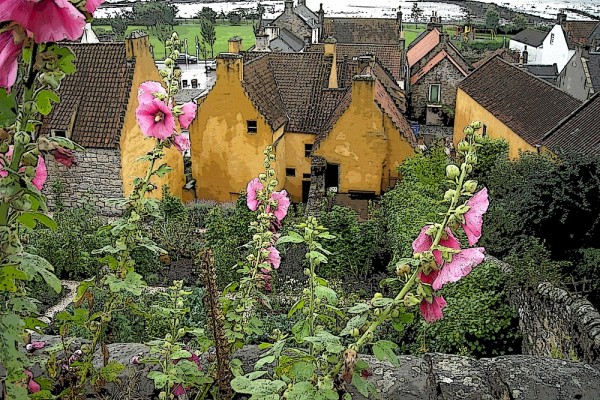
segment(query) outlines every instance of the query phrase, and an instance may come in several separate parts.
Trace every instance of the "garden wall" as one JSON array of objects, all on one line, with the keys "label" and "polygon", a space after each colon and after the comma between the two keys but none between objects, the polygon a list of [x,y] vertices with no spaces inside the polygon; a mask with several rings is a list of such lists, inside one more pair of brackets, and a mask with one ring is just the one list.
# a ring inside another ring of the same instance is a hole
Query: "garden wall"
[{"label": "garden wall", "polygon": [[[600,363],[600,314],[590,302],[563,289],[556,287],[549,283],[540,283],[535,290],[523,288],[513,289],[508,294],[510,303],[518,313],[520,331],[523,336],[522,349],[522,354],[583,361],[589,363]],[[509,275],[512,271],[511,266],[492,257],[487,257],[487,260],[496,263],[501,270]]]},{"label": "garden wall", "polygon": [[78,165],[69,169],[59,164],[51,157],[46,158],[49,178],[44,188],[44,193],[48,198],[49,207],[56,207],[56,188],[59,185],[63,187],[59,190],[62,201],[66,207],[86,205],[96,206],[101,214],[111,216],[119,213],[116,208],[108,204],[107,200],[111,198],[124,198],[121,173],[121,158],[118,149],[101,149],[89,148],[84,152],[77,152]]}]

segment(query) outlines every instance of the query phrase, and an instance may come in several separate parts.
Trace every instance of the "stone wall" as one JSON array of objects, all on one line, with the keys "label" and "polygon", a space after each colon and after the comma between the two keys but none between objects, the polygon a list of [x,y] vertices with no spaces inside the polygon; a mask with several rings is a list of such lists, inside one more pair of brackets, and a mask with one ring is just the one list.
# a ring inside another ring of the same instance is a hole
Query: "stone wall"
[{"label": "stone wall", "polygon": [[111,216],[119,214],[119,210],[108,204],[107,200],[111,198],[123,198],[123,192],[121,170],[121,159],[118,149],[99,149],[89,148],[84,152],[80,152],[76,154],[78,165],[68,169],[58,163],[51,157],[46,157],[49,178],[44,188],[44,192],[47,196],[49,206],[53,208],[56,204],[56,192],[54,188],[62,186],[61,200],[66,207],[86,205],[92,205],[97,207],[100,213]]},{"label": "stone wall", "polygon": [[[600,363],[600,314],[589,301],[568,292],[549,283],[541,283],[535,290],[522,288],[512,289],[509,293],[509,301],[518,313],[519,317],[519,327],[523,337],[522,354],[582,361],[589,363]],[[509,265],[491,257],[487,257],[489,261],[495,262],[504,272],[509,274],[513,271]]]}]

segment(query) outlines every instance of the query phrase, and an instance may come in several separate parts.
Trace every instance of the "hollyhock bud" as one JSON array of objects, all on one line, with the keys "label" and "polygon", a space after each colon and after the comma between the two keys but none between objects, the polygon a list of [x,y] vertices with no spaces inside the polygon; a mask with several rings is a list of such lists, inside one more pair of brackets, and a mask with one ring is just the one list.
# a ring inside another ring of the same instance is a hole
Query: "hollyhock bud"
[{"label": "hollyhock bud", "polygon": [[477,156],[474,154],[468,154],[465,160],[467,164],[469,164],[473,165],[477,164]]},{"label": "hollyhock bud", "polygon": [[462,142],[459,142],[457,147],[459,151],[463,152],[467,152],[470,150],[470,146],[468,142],[464,141],[460,141]]},{"label": "hollyhock bud", "polygon": [[171,58],[167,58],[164,60],[165,66],[170,67],[172,66],[174,62],[173,61]]},{"label": "hollyhock bud", "polygon": [[483,136],[479,135],[475,135],[474,138],[475,143],[479,144],[483,144],[485,142],[485,138]]},{"label": "hollyhock bud", "polygon": [[466,192],[471,193],[472,193],[476,190],[478,182],[474,180],[468,180],[463,184],[463,188]]},{"label": "hollyhock bud", "polygon": [[55,150],[51,151],[51,153],[56,161],[61,164],[68,168],[72,167],[73,165],[77,165],[77,162],[75,158],[72,150],[61,147],[57,147]]},{"label": "hollyhock bud", "polygon": [[456,190],[450,189],[446,191],[444,195],[444,201],[451,201],[454,197],[456,193]]},{"label": "hollyhock bud", "polygon": [[474,134],[474,130],[471,126],[467,126],[464,130],[465,136],[468,137],[472,136]]},{"label": "hollyhock bud", "polygon": [[446,177],[451,180],[452,180],[456,178],[460,175],[460,170],[456,165],[452,164],[446,166]]},{"label": "hollyhock bud", "polygon": [[408,264],[398,264],[396,267],[396,274],[398,277],[402,277],[407,274],[410,273],[411,268],[410,267]]},{"label": "hollyhock bud", "polygon": [[482,124],[480,121],[475,121],[471,123],[470,126],[471,127],[476,130],[481,128]]}]

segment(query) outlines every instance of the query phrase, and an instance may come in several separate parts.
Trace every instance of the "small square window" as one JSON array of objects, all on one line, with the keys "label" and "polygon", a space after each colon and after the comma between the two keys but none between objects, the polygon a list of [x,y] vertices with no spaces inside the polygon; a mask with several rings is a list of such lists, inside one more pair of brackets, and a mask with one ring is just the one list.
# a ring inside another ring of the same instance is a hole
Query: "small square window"
[{"label": "small square window", "polygon": [[311,178],[311,174],[309,173],[304,173],[303,175],[303,179],[310,180]]},{"label": "small square window", "polygon": [[313,148],[313,144],[305,144],[305,157],[310,157],[312,153]]},{"label": "small square window", "polygon": [[554,33],[551,33],[550,40],[550,44],[553,44],[554,43],[555,35]]},{"label": "small square window", "polygon": [[56,137],[60,137],[67,138],[67,132],[68,131],[64,130],[55,129],[51,131],[52,135],[52,136]]},{"label": "small square window", "polygon": [[439,84],[431,84],[429,87],[429,101],[432,102],[440,102],[440,98],[441,98],[440,94],[441,90],[441,85]]},{"label": "small square window", "polygon": [[247,132],[253,134],[257,133],[258,128],[257,127],[257,121],[255,120],[248,120],[247,123]]},{"label": "small square window", "polygon": [[196,79],[191,79],[191,87],[194,88],[198,88],[198,80]]},{"label": "small square window", "polygon": [[186,88],[187,86],[188,88],[188,80],[184,80],[186,79],[182,80],[182,87]]},{"label": "small square window", "polygon": [[296,173],[295,168],[286,168],[286,176],[289,177],[295,177]]},{"label": "small square window", "polygon": [[487,136],[487,125],[483,124],[482,131],[482,136],[485,137]]}]

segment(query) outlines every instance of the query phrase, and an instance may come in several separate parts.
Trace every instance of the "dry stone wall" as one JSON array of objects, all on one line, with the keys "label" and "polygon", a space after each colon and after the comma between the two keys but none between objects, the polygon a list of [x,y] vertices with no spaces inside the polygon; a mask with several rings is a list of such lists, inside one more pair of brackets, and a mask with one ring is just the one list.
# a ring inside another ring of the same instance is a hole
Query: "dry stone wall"
[{"label": "dry stone wall", "polygon": [[62,203],[67,207],[89,205],[96,206],[101,214],[110,216],[119,214],[119,210],[108,203],[108,199],[115,198],[120,198],[124,197],[121,172],[121,157],[118,149],[99,149],[89,148],[84,152],[77,152],[78,165],[69,169],[59,164],[51,157],[46,158],[49,178],[44,188],[44,193],[48,196],[49,207],[55,207],[57,203],[57,192],[56,187],[62,187],[58,190]]}]

